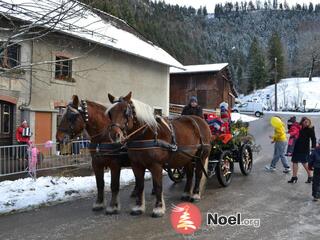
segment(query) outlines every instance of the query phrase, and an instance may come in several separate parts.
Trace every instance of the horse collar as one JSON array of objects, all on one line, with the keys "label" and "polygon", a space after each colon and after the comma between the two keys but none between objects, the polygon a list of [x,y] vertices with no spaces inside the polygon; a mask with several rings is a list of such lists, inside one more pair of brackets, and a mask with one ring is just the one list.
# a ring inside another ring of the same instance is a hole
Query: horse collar
[{"label": "horse collar", "polygon": [[87,106],[87,102],[85,100],[81,100],[80,109],[79,109],[82,116],[85,122],[88,122],[89,120],[88,110]]}]

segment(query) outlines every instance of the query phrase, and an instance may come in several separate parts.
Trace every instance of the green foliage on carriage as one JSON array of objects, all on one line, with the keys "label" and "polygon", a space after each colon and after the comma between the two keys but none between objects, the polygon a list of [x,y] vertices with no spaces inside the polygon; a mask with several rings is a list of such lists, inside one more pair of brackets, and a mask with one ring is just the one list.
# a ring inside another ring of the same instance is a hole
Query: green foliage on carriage
[{"label": "green foliage on carriage", "polygon": [[232,138],[229,142],[225,143],[223,143],[221,139],[218,137],[212,140],[211,145],[212,143],[212,149],[211,153],[214,154],[226,149],[232,150],[233,149],[239,149],[242,145],[247,143],[252,144],[254,141],[254,137],[250,134],[249,133],[249,124],[250,123],[239,120],[231,123],[231,130]]}]

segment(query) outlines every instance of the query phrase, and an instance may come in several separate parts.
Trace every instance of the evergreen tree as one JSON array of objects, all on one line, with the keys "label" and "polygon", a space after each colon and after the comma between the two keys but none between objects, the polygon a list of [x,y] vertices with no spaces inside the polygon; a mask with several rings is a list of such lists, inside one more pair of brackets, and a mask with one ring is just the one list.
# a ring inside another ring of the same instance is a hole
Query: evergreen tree
[{"label": "evergreen tree", "polygon": [[255,37],[252,42],[250,47],[248,59],[248,65],[249,69],[248,73],[248,92],[252,92],[251,91],[256,89],[263,88],[266,84],[267,75],[266,68],[265,60],[263,52],[259,45],[258,41],[259,40]]},{"label": "evergreen tree", "polygon": [[312,13],[313,11],[313,5],[311,1],[309,4],[309,13]]},{"label": "evergreen tree", "polygon": [[[274,32],[271,37],[269,41],[268,52],[268,57],[270,69],[270,74],[271,74],[269,77],[270,81],[270,85],[274,82],[275,73],[277,76],[277,80],[278,80],[284,77],[284,60],[283,49],[280,37],[278,33]],[[275,61],[277,62],[276,65],[276,70],[275,67]]]},{"label": "evergreen tree", "polygon": [[208,12],[206,6],[204,6],[203,9],[203,15],[206,16],[208,15]]}]

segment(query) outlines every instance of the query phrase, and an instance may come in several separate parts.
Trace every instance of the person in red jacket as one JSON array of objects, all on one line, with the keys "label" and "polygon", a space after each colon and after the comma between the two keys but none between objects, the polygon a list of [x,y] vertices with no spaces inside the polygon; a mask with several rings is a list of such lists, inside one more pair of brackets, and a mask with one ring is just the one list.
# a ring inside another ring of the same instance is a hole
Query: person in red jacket
[{"label": "person in red jacket", "polygon": [[287,152],[286,156],[292,156],[292,155],[294,148],[295,143],[299,136],[299,131],[300,133],[301,128],[300,124],[296,121],[296,117],[294,116],[290,118],[287,123],[288,127],[288,134],[290,135],[288,143]]},{"label": "person in red jacket", "polygon": [[30,127],[29,129],[28,124],[26,120],[24,120],[21,124],[16,130],[16,139],[18,143],[18,145],[22,145],[17,148],[18,156],[18,157],[22,159],[26,159],[27,157],[27,146],[25,145],[28,145],[30,140],[31,134]]}]

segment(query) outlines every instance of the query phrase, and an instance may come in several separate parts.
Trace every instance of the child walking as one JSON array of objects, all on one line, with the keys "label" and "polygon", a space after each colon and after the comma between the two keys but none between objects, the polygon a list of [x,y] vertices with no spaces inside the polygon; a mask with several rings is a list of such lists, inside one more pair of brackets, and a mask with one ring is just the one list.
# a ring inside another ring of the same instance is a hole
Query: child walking
[{"label": "child walking", "polygon": [[285,128],[285,124],[283,122],[280,117],[273,117],[277,125],[273,125],[274,129],[274,135],[269,138],[273,139],[271,143],[274,143],[274,153],[273,158],[270,165],[265,166],[266,171],[275,171],[277,162],[281,159],[282,164],[284,168],[284,173],[289,173],[291,170],[289,164],[285,155],[287,140]]},{"label": "child walking", "polygon": [[320,142],[318,139],[318,144],[314,151],[311,153],[309,161],[308,166],[310,170],[314,170],[313,174],[312,191],[313,200],[317,202],[320,198]]},{"label": "child walking", "polygon": [[292,156],[293,151],[294,149],[295,143],[299,136],[299,133],[301,129],[301,127],[297,121],[295,116],[292,116],[287,122],[289,137],[288,145],[287,150],[286,156]]}]

